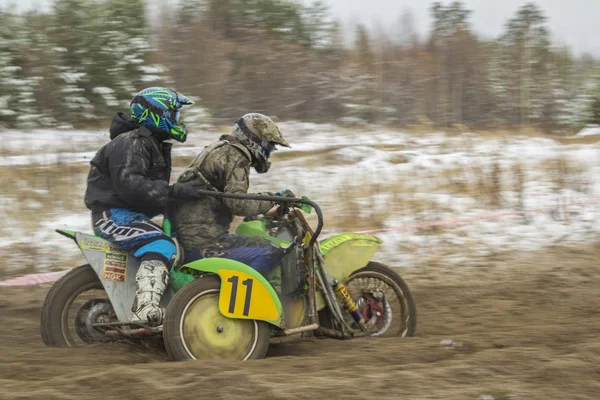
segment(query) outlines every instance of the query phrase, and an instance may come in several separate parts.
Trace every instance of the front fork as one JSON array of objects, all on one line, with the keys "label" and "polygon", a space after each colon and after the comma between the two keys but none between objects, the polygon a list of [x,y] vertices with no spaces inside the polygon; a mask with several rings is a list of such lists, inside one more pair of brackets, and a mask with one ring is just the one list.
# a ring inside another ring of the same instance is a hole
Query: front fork
[{"label": "front fork", "polygon": [[336,298],[343,304],[346,311],[351,314],[353,318],[363,332],[367,330],[362,314],[358,311],[358,307],[343,283],[340,282],[326,272],[322,256],[318,248],[314,252],[316,272],[316,277],[318,282],[322,289],[325,300],[332,312],[335,320],[342,326],[342,336],[346,335],[344,327],[349,331],[355,330],[348,325],[342,313]]}]

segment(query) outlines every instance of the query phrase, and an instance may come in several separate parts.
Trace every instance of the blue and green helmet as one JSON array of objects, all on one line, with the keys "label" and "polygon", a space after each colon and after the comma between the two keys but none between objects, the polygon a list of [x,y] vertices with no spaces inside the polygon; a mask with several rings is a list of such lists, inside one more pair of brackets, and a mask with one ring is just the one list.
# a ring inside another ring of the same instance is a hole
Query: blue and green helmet
[{"label": "blue and green helmet", "polygon": [[171,89],[159,87],[152,87],[143,90],[136,94],[130,104],[131,118],[135,120],[142,125],[165,131],[171,134],[172,138],[180,142],[185,142],[188,132],[186,127],[180,120],[180,109],[185,105],[190,105],[194,103],[183,95]]}]

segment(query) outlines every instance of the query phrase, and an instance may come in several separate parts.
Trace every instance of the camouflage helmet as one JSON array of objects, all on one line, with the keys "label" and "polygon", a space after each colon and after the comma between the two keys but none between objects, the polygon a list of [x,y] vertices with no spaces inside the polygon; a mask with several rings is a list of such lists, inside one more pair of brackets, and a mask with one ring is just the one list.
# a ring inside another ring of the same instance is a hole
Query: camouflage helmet
[{"label": "camouflage helmet", "polygon": [[[262,140],[276,145],[280,145],[286,147],[291,147],[285,139],[278,126],[274,123],[272,119],[265,115],[258,113],[248,113],[241,117],[234,126],[234,134],[237,127],[243,131],[246,129]],[[243,132],[248,136],[247,132]]]},{"label": "camouflage helmet", "polygon": [[232,132],[232,136],[239,140],[253,155],[253,164],[258,173],[263,173],[267,172],[270,166],[269,157],[278,145],[286,147],[291,147],[275,123],[268,116],[258,113],[249,113],[238,119],[234,125]]}]

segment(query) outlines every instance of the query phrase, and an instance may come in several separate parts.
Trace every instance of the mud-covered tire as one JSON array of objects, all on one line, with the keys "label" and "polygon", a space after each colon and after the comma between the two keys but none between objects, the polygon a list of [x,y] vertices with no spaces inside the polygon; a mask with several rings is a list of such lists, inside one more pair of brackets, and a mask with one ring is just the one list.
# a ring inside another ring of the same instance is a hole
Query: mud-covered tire
[{"label": "mud-covered tire", "polygon": [[[371,262],[366,266],[353,272],[345,283],[347,287],[353,279],[365,274],[377,274],[382,275],[387,280],[391,281],[400,293],[404,303],[405,303],[408,320],[406,327],[399,332],[397,336],[407,337],[414,336],[417,320],[415,303],[412,295],[407,285],[399,275],[390,268],[383,264],[375,262]],[[326,307],[318,312],[320,326],[329,329],[337,329],[332,313],[328,307]],[[315,336],[328,336],[326,334],[315,332]]]},{"label": "mud-covered tire", "polygon": [[40,331],[43,342],[48,346],[65,347],[72,347],[66,338],[63,314],[65,309],[77,294],[89,289],[103,289],[103,286],[93,268],[88,264],[75,268],[58,280],[52,287],[48,293],[42,306]]},{"label": "mud-covered tire", "polygon": [[415,335],[417,320],[417,315],[415,302],[408,286],[400,276],[388,266],[377,262],[369,262],[366,266],[352,273],[348,281],[349,284],[353,279],[365,274],[380,274],[392,281],[400,291],[406,305],[407,318],[405,330],[401,331],[401,336],[406,337],[411,337]]},{"label": "mud-covered tire", "polygon": [[[270,337],[270,328],[267,322],[255,320],[229,319],[221,315],[218,309],[218,301],[221,284],[218,275],[208,275],[197,279],[189,283],[177,292],[167,307],[163,328],[163,336],[166,350],[172,360],[179,361],[198,359],[224,359],[237,360],[260,359],[264,358],[268,349]],[[253,333],[253,337],[249,339],[250,345],[243,349],[236,349],[232,347],[230,352],[227,348],[228,339],[226,334],[222,338],[218,335],[224,331],[212,334],[213,328],[227,324],[225,331],[230,332],[248,331],[248,326]],[[205,302],[204,308],[200,305],[197,311],[207,323],[203,325],[193,320],[186,320],[188,313],[192,314],[199,301]],[[204,340],[202,350],[198,351],[198,344],[186,343],[186,337],[191,340],[189,333],[192,329],[201,343],[206,335],[214,335],[208,340]],[[200,313],[204,313],[205,317]]]}]

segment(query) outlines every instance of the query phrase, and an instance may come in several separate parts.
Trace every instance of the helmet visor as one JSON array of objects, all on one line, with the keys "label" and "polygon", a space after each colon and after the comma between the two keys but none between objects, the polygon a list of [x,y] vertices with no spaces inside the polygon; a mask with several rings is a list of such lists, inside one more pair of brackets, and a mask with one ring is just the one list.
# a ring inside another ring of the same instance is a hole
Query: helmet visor
[{"label": "helmet visor", "polygon": [[267,158],[269,158],[273,152],[277,151],[276,145],[273,143],[265,141],[261,141],[261,146]]}]

